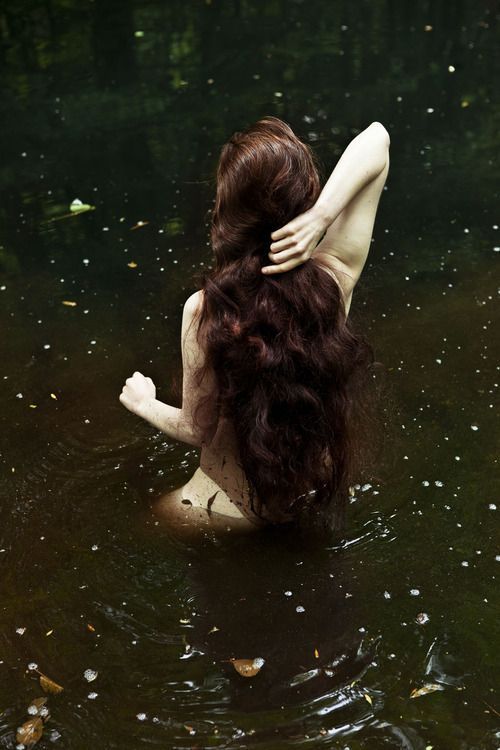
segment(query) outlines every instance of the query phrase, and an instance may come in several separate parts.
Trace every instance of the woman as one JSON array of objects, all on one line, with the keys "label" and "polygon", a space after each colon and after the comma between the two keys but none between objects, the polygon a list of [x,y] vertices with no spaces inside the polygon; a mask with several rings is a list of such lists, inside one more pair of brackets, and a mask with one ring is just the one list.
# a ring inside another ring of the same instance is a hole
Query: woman
[{"label": "woman", "polygon": [[355,425],[362,399],[361,393],[373,360],[370,346],[352,330],[348,317],[352,294],[368,255],[377,207],[389,168],[389,135],[383,126],[375,121],[349,144],[322,190],[312,153],[283,121],[270,116],[234,136],[223,146],[217,172],[217,188],[211,233],[215,267],[206,275],[201,288],[185,304],[182,323],[183,398],[180,410],[157,400],[153,381],[137,372],[127,380],[119,399],[124,406],[176,440],[201,447],[200,467],[187,484],[159,500],[155,510],[178,528],[206,527],[251,530],[269,523],[281,523],[319,516],[339,524],[358,453]]}]

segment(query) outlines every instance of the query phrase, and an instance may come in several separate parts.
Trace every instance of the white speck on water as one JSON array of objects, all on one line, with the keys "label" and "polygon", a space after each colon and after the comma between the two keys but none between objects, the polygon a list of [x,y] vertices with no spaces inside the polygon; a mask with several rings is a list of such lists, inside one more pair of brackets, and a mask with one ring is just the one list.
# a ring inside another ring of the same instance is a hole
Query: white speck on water
[{"label": "white speck on water", "polygon": [[22,393],[18,393],[17,395],[16,393],[16,398],[21,399],[23,398],[23,394]]},{"label": "white speck on water", "polygon": [[467,228],[464,228],[464,233],[468,233],[471,231]]},{"label": "white speck on water", "polygon": [[439,480],[436,480],[434,483],[436,487],[443,487],[443,482]]},{"label": "white speck on water", "polygon": [[23,635],[26,631],[27,628],[25,627],[19,627],[18,629],[17,627],[15,632],[19,635]]},{"label": "white speck on water", "polygon": [[467,561],[462,561],[461,564],[462,567],[467,567],[469,566],[469,562]]},{"label": "white speck on water", "polygon": [[305,612],[305,608],[301,605],[298,605],[296,608],[296,612],[298,613],[302,613]]},{"label": "white speck on water", "polygon": [[460,456],[455,456],[455,460],[458,461],[460,461],[461,460]]},{"label": "white speck on water", "polygon": [[93,551],[97,551],[99,548],[97,544],[93,544],[91,548],[92,550]]},{"label": "white speck on water", "polygon": [[140,721],[144,721],[148,718],[147,717],[146,713],[141,713],[143,712],[136,714],[136,718]]},{"label": "white speck on water", "polygon": [[91,700],[95,700],[98,696],[98,693],[96,692],[90,692],[87,697]]},{"label": "white speck on water", "polygon": [[423,481],[422,482],[422,486],[427,487],[430,485],[430,482],[426,480],[425,480]]},{"label": "white speck on water", "polygon": [[7,285],[2,285],[1,287],[0,285],[0,290],[3,291],[5,291],[7,287],[5,286]]},{"label": "white speck on water", "polygon": [[493,251],[496,252],[500,252],[500,246],[495,246],[494,248],[493,246]]},{"label": "white speck on water", "polygon": [[473,424],[470,426],[471,430],[476,431],[479,429],[478,425],[474,424]]},{"label": "white speck on water", "polygon": [[435,361],[437,362],[435,363],[442,364],[442,360],[440,359],[436,359]]},{"label": "white speck on water", "polygon": [[38,714],[38,710],[37,706],[32,704],[32,705],[29,706],[27,710],[27,713],[32,716],[36,716]]},{"label": "white speck on water", "polygon": [[387,590],[383,592],[383,594],[384,598],[388,600],[391,599],[391,594]]},{"label": "white speck on water", "polygon": [[50,349],[51,347],[51,345],[50,344],[46,344],[42,347],[46,350]]},{"label": "white speck on water", "polygon": [[278,97],[276,98],[281,98],[283,97],[283,93],[278,91],[276,92],[274,92],[274,96]]},{"label": "white speck on water", "polygon": [[368,483],[367,484],[363,484],[361,488],[361,491],[364,492],[370,489],[371,489],[372,485]]},{"label": "white speck on water", "polygon": [[489,509],[492,510],[497,510],[497,508],[496,504],[492,503],[491,502],[488,506]]},{"label": "white speck on water", "polygon": [[416,597],[420,595],[420,590],[416,588],[412,588],[414,589],[410,589],[410,595]]},{"label": "white speck on water", "polygon": [[28,670],[33,671],[38,669],[38,664],[34,662],[30,662],[28,665]]},{"label": "white speck on water", "polygon": [[426,109],[426,112],[429,113],[429,114],[434,112],[434,108],[430,108],[430,107]]},{"label": "white speck on water", "polygon": [[288,590],[284,592],[284,595],[287,597],[291,597],[292,595],[292,591]]},{"label": "white speck on water", "polygon": [[98,672],[92,669],[86,669],[84,672],[84,678],[87,682],[91,682],[95,680],[98,676]]},{"label": "white speck on water", "polygon": [[102,231],[105,232],[109,231],[109,227],[102,227]]},{"label": "white speck on water", "polygon": [[430,618],[428,614],[424,612],[420,612],[416,617],[416,620],[418,624],[423,625],[429,622]]},{"label": "white speck on water", "polygon": [[500,562],[500,555],[496,555],[495,557],[495,561]]},{"label": "white speck on water", "polygon": [[448,72],[452,73],[455,72],[455,67],[453,65],[449,65],[448,68]]}]

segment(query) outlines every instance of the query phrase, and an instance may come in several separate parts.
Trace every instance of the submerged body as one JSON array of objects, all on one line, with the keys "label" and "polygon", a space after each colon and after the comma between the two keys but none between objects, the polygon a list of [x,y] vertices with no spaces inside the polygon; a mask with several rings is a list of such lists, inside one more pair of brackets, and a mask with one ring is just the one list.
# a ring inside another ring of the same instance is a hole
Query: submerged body
[{"label": "submerged body", "polygon": [[[314,503],[327,507],[332,489],[346,487],[350,457],[350,416],[357,395],[346,387],[367,364],[366,347],[350,330],[347,319],[353,291],[368,256],[378,203],[389,169],[387,130],[375,122],[349,144],[323,189],[306,148],[283,122],[268,117],[249,131],[258,141],[238,133],[233,145],[224,147],[219,165],[217,198],[212,227],[212,244],[217,262],[203,289],[190,296],[185,305],[182,323],[183,395],[180,410],[157,400],[153,381],[137,372],[126,381],[120,399],[124,406],[173,438],[201,448],[200,466],[185,485],[156,501],[153,511],[183,535],[201,529],[251,531],[270,523],[285,523],[297,519],[302,507],[307,513]],[[270,247],[262,237],[267,222],[277,223],[272,214],[296,217],[272,234]],[[254,162],[258,178],[243,179],[244,170]],[[284,273],[282,283],[263,279]],[[296,159],[295,172],[289,171],[292,157]]]},{"label": "submerged body", "polygon": [[[293,516],[284,514],[278,518],[269,515],[265,504],[257,496],[247,478],[240,459],[234,425],[230,419],[222,417],[218,420],[216,431],[210,443],[201,445],[200,466],[185,485],[159,498],[154,505],[154,512],[181,532],[190,532],[195,528],[214,528],[226,530],[252,531],[271,523],[287,523],[293,521]],[[338,265],[334,273],[335,263],[324,256],[320,263],[327,273],[331,274],[343,293],[346,316],[349,311],[352,295],[352,278]],[[195,304],[191,326],[195,324],[201,305],[201,292],[197,292],[192,298]],[[344,283],[338,282],[341,277]]]}]

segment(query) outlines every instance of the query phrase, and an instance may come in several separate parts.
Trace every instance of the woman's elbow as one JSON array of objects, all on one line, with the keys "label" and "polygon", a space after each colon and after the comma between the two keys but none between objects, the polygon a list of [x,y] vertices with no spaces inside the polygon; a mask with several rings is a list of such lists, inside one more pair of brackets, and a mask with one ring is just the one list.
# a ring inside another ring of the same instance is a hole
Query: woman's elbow
[{"label": "woman's elbow", "polygon": [[372,122],[370,127],[377,133],[377,137],[381,139],[381,142],[385,145],[388,150],[390,146],[390,136],[387,130],[381,122],[377,121]]}]

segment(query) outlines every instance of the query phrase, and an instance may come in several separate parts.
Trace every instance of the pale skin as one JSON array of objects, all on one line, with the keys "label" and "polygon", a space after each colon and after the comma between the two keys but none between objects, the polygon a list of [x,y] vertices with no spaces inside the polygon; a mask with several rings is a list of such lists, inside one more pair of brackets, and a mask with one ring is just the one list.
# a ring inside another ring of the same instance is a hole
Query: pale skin
[{"label": "pale skin", "polygon": [[[353,291],[364,267],[369,251],[378,204],[389,170],[389,136],[382,124],[374,122],[351,141],[336,165],[314,206],[271,234],[269,257],[270,264],[262,268],[262,274],[271,275],[286,272],[312,258],[333,273],[342,290],[347,314],[351,303]],[[184,306],[181,331],[183,375],[182,408],[176,408],[156,399],[156,387],[151,379],[137,371],[127,380],[120,395],[120,401],[128,410],[144,419],[171,438],[202,449],[202,457],[220,443],[226,450],[228,442],[217,428],[218,416],[215,412],[215,398],[211,399],[201,420],[214,426],[202,434],[193,417],[199,402],[204,396],[214,393],[214,379],[208,375],[200,386],[195,378],[196,372],[203,362],[204,355],[196,336],[196,321],[202,302],[202,290],[189,297]],[[237,487],[244,481],[237,459],[231,454],[228,463],[230,476],[223,488],[199,469],[186,486],[158,501],[156,512],[181,531],[212,528],[228,530],[251,530],[258,527],[239,508]]]}]

